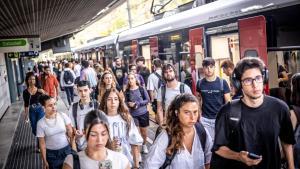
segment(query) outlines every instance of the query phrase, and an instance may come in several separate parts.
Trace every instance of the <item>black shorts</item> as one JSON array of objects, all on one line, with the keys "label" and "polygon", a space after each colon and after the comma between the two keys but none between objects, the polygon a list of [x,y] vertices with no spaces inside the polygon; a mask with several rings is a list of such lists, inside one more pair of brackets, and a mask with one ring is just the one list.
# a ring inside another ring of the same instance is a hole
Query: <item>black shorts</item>
[{"label": "black shorts", "polygon": [[139,116],[133,116],[134,121],[136,125],[136,126],[141,127],[148,127],[149,125],[149,112],[148,112],[144,114]]}]

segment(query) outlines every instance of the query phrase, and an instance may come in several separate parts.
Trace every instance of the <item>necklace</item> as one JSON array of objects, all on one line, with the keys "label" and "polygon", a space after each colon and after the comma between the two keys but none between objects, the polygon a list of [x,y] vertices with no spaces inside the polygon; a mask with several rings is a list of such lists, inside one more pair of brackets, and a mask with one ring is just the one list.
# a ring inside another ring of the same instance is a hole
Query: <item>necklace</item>
[{"label": "necklace", "polygon": [[47,119],[45,115],[45,121],[46,125],[52,128],[56,126],[57,122],[57,112],[55,115],[55,120],[54,124],[52,124],[46,121],[50,120],[52,119]]}]

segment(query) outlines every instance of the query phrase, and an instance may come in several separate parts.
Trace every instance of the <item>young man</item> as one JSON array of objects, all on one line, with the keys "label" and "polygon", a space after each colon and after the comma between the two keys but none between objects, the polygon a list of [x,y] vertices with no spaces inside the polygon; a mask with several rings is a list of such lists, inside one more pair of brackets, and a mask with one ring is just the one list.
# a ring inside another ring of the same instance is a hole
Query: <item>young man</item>
[{"label": "young man", "polygon": [[[223,71],[224,74],[229,77],[230,81],[231,81],[232,74],[234,69],[234,65],[232,61],[230,60],[226,60],[222,62],[221,67]],[[239,99],[242,95],[242,94],[241,90],[237,90],[232,84],[233,83],[230,83],[230,87],[231,91],[232,100],[237,99]]]},{"label": "young man", "polygon": [[59,83],[57,79],[51,72],[51,70],[49,66],[44,66],[43,69],[44,69],[44,73],[40,75],[39,80],[40,80],[42,89],[46,92],[46,94],[56,99],[57,99],[58,95],[58,91]]},{"label": "young man", "polygon": [[[152,108],[155,113],[157,113],[157,93],[159,89],[164,82],[162,76],[162,68],[161,70],[162,65],[161,60],[158,58],[157,58],[152,61],[152,64],[154,67],[155,72],[151,73],[148,79],[147,85],[147,89],[149,92],[150,99],[152,104]],[[158,118],[157,116],[156,118]]]},{"label": "young man", "polygon": [[80,80],[84,80],[88,81],[92,89],[93,89],[91,95],[93,99],[96,99],[95,92],[97,84],[97,78],[95,70],[91,67],[90,66],[88,61],[84,60],[83,59],[82,64],[83,69],[81,71]]},{"label": "young man", "polygon": [[225,74],[229,77],[231,77],[232,73],[234,69],[234,65],[232,61],[230,60],[226,60],[222,62],[221,67],[224,73]]},{"label": "young man", "polygon": [[84,119],[87,113],[92,110],[97,109],[98,109],[98,102],[94,100],[91,99],[90,95],[92,91],[89,85],[89,81],[79,81],[77,85],[77,89],[80,100],[72,105],[69,111],[69,116],[71,120],[73,129],[73,131],[75,134],[75,139],[72,139],[76,141],[76,145],[75,147],[74,142],[72,146],[74,150],[77,146],[77,149],[79,151],[83,150],[86,146],[86,142],[85,138],[83,134],[84,128]]},{"label": "young man", "polygon": [[200,99],[201,102],[202,100],[202,116],[201,120],[204,126],[208,131],[213,140],[214,140],[214,136],[215,120],[217,113],[223,104],[229,101],[230,101],[230,90],[228,85],[226,81],[220,78],[215,75],[215,63],[214,59],[208,57],[204,59],[202,64],[204,72],[205,77],[197,82],[196,86],[196,90]]},{"label": "young man", "polygon": [[74,100],[74,84],[76,76],[75,75],[74,71],[70,68],[70,64],[68,63],[66,63],[63,72],[61,74],[60,79],[61,87],[64,88],[64,89],[66,93],[69,106],[71,106],[71,102],[72,104]]},{"label": "young man", "polygon": [[137,69],[137,73],[141,75],[143,78],[145,82],[145,84],[147,84],[149,75],[150,75],[150,70],[146,67],[145,62],[145,58],[142,56],[141,56],[137,58],[136,61]]},{"label": "young man", "polygon": [[191,89],[185,84],[178,81],[177,82],[176,74],[177,74],[175,69],[173,65],[171,64],[165,64],[162,69],[163,75],[163,77],[166,83],[166,85],[161,86],[159,90],[158,89],[157,100],[157,108],[158,118],[159,116],[157,123],[161,126],[166,123],[166,118],[164,112],[166,112],[172,100],[179,94],[184,93],[188,93],[192,94]]},{"label": "young man", "polygon": [[264,64],[259,58],[249,57],[239,61],[233,73],[233,83],[237,88],[241,88],[244,96],[239,100],[227,104],[220,109],[216,120],[215,141],[212,151],[214,154],[211,163],[211,168],[216,169],[222,168],[223,169],[281,169],[280,161],[281,159],[280,153],[279,140],[280,138],[282,146],[290,169],[294,169],[292,144],[295,143],[292,124],[290,118],[288,106],[280,100],[263,94],[264,82],[267,83],[267,72]]},{"label": "young man", "polygon": [[124,77],[128,76],[127,75],[127,71],[126,68],[122,66],[122,59],[120,57],[116,57],[114,61],[115,61],[115,68],[114,66],[112,70],[114,74],[121,89],[123,89],[123,83]]}]

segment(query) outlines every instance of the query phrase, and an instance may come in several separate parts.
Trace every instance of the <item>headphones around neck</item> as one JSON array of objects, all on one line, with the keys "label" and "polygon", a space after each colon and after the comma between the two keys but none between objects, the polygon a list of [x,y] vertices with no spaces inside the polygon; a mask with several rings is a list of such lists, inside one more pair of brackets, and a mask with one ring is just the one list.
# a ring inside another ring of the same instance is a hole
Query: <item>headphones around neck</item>
[{"label": "headphones around neck", "polygon": [[[232,74],[231,78],[231,82],[234,87],[238,90],[241,90],[242,87],[241,82],[238,77],[237,69],[235,68]],[[267,68],[265,66],[262,71],[263,81],[264,84],[267,84],[269,79],[269,73]]]},{"label": "headphones around neck", "polygon": [[[79,100],[79,106],[82,111],[84,108],[84,104],[82,104]],[[89,107],[92,108],[93,106],[93,101],[90,101],[89,103]]]}]

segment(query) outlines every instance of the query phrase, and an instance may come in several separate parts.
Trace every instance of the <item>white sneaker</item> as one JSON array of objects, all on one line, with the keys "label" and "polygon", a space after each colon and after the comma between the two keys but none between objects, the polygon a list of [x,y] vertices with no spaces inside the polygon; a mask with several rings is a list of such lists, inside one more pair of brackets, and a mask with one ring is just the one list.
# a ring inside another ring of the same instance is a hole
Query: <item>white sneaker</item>
[{"label": "white sneaker", "polygon": [[147,154],[149,153],[147,146],[144,144],[142,146],[142,153]]}]

